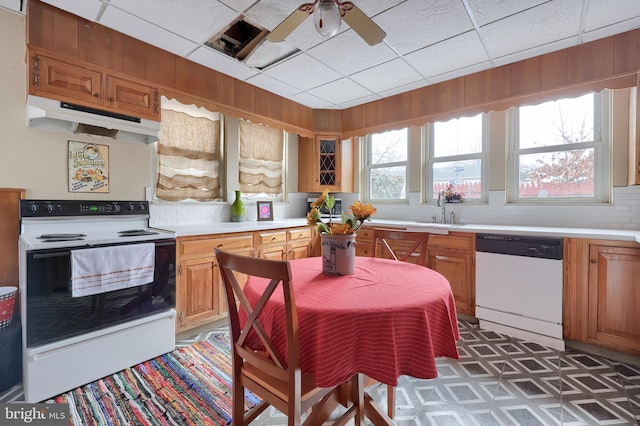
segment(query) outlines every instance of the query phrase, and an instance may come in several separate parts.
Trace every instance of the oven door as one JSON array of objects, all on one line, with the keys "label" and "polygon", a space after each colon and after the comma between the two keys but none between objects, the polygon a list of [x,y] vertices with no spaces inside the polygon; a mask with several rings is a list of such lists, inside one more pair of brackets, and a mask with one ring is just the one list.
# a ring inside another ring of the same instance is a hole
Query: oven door
[{"label": "oven door", "polygon": [[88,296],[72,297],[71,278],[71,249],[55,249],[26,251],[26,347],[33,347],[84,334],[171,309],[175,307],[175,240],[155,240],[155,266],[153,282],[139,286]]}]

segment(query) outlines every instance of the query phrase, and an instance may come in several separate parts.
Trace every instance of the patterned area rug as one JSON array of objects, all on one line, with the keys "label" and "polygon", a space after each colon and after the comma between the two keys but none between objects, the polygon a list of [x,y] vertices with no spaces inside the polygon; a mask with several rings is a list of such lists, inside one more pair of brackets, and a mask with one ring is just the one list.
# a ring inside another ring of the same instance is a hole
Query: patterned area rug
[{"label": "patterned area rug", "polygon": [[[73,425],[223,425],[231,423],[231,368],[229,336],[225,334],[214,334],[206,340],[179,349],[55,397],[47,402],[69,403]],[[260,401],[256,396],[247,392],[245,396],[246,410],[254,406]]]}]

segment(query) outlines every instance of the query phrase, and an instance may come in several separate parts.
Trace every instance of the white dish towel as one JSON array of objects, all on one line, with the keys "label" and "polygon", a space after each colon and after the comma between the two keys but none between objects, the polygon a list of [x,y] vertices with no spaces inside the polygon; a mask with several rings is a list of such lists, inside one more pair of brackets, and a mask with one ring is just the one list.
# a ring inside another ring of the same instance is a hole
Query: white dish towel
[{"label": "white dish towel", "polygon": [[150,243],[92,248],[71,251],[71,273],[72,297],[78,297],[92,295],[138,286],[152,282],[154,277],[155,257],[155,243]]}]

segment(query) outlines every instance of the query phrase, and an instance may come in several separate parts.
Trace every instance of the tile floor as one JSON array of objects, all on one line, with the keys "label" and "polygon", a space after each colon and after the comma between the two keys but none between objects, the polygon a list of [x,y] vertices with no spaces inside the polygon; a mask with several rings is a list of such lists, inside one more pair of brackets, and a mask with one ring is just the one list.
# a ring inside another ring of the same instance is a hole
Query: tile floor
[{"label": "tile floor", "polygon": [[[440,377],[430,380],[421,380],[403,376],[397,389],[396,424],[401,425],[628,425],[640,426],[640,364],[619,362],[597,355],[571,350],[561,352],[532,343],[481,329],[469,322],[460,321],[461,340],[459,344],[460,360],[438,359]],[[254,424],[258,426],[285,425],[287,420],[275,410],[267,410]],[[204,331],[187,337],[179,336],[181,346],[205,338],[212,332],[224,331],[225,327],[218,324],[214,331]],[[22,396],[21,384],[0,394],[0,402],[20,401]],[[368,390],[385,410],[386,386],[380,386]]]}]

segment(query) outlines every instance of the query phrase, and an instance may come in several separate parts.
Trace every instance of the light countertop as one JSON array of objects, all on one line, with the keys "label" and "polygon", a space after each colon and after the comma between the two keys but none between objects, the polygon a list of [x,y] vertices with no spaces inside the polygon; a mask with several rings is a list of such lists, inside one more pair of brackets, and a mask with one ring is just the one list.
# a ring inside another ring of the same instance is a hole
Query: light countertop
[{"label": "light countertop", "polygon": [[[441,234],[447,234],[452,231],[479,233],[514,234],[528,236],[541,236],[604,239],[626,241],[634,241],[640,243],[640,230],[630,230],[608,229],[537,226],[494,225],[484,224],[447,224],[420,222],[407,220],[393,220],[376,219],[365,222],[367,225],[382,226],[401,226],[413,230]],[[261,221],[227,222],[196,224],[159,226],[159,228],[165,229],[175,232],[177,237],[255,231],[303,226],[307,225],[306,218],[290,218],[273,221]]]}]

